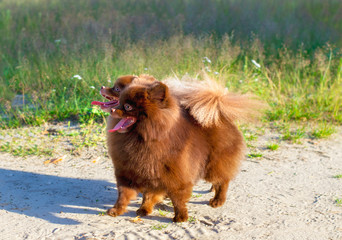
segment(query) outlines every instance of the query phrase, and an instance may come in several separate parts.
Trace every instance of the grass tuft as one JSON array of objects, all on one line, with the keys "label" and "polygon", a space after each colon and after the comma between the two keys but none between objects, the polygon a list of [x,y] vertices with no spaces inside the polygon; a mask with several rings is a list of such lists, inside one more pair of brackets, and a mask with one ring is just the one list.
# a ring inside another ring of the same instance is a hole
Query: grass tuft
[{"label": "grass tuft", "polygon": [[269,143],[268,145],[267,143],[267,147],[266,145],[267,149],[274,151],[278,149],[279,148],[279,144],[275,143]]},{"label": "grass tuft", "polygon": [[261,153],[252,153],[248,154],[248,157],[251,158],[259,158],[263,156],[263,154]]},{"label": "grass tuft", "polygon": [[168,227],[168,224],[157,224],[151,227],[153,231],[154,230],[160,230],[164,229]]},{"label": "grass tuft", "polygon": [[324,123],[325,124],[321,124],[316,128],[312,130],[311,134],[313,138],[326,138],[330,136],[336,132],[336,130],[334,126],[333,125]]},{"label": "grass tuft", "polygon": [[158,211],[159,215],[164,216],[165,216],[170,212],[166,211],[163,211],[165,210],[158,209]]},{"label": "grass tuft", "polygon": [[342,206],[342,198],[339,198],[335,199],[335,204],[338,206]]}]

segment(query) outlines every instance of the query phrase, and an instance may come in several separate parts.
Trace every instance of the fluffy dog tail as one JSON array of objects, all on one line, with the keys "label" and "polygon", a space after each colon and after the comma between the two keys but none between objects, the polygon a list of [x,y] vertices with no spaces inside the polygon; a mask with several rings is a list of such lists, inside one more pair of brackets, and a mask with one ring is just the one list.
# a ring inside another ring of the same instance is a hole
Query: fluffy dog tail
[{"label": "fluffy dog tail", "polygon": [[196,80],[183,77],[180,81],[178,78],[169,78],[164,81],[169,87],[172,94],[179,100],[181,105],[188,109],[190,114],[204,127],[212,127],[217,126],[226,121],[232,122],[236,120],[249,121],[254,120],[261,114],[260,110],[265,108],[266,104],[252,95],[247,94],[243,95],[229,92],[223,85],[212,79],[205,73],[202,80]]}]

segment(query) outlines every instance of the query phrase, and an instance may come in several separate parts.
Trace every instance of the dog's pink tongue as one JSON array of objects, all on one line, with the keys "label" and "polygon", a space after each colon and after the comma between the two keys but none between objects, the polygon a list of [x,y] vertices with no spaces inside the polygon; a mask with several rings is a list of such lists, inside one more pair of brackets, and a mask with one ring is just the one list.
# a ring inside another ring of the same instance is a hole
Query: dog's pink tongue
[{"label": "dog's pink tongue", "polygon": [[97,105],[101,106],[105,104],[104,102],[94,101],[92,101],[91,104],[93,105]]},{"label": "dog's pink tongue", "polygon": [[109,130],[109,132],[115,132],[121,129],[125,129],[134,124],[136,120],[134,119],[136,118],[129,117],[127,118],[123,118],[118,122],[114,128]]}]

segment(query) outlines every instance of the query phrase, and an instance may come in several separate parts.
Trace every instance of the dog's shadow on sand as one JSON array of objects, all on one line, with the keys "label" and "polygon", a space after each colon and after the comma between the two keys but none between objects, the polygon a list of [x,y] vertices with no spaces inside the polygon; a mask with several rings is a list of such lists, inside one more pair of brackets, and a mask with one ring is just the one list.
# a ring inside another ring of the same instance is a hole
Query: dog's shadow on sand
[{"label": "dog's shadow on sand", "polygon": [[[99,180],[63,177],[15,170],[0,169],[0,209],[10,212],[14,212],[28,216],[42,219],[52,223],[68,225],[73,225],[80,224],[82,217],[76,216],[80,214],[98,214],[102,215],[105,210],[113,206],[117,197],[117,189],[115,184],[107,181]],[[172,212],[174,208],[163,203],[156,206],[156,210],[160,210]],[[169,222],[172,220],[168,217],[151,216],[144,217],[162,222]],[[137,201],[133,202],[129,205],[137,209],[141,203],[141,198]],[[124,214],[125,217],[136,217],[135,211],[129,211]],[[207,204],[207,201],[200,201],[192,199],[189,203],[202,204]],[[210,191],[204,191],[194,190],[194,194],[204,194]],[[73,215],[75,213],[75,219],[72,219]]]},{"label": "dog's shadow on sand", "polygon": [[[75,178],[62,177],[14,170],[0,169],[0,209],[42,219],[52,223],[61,224],[79,224],[80,222],[70,218],[70,213],[81,214],[98,214],[114,204],[117,194],[116,185],[110,182],[101,180],[94,180]],[[64,213],[68,213],[68,217],[63,216]]]}]

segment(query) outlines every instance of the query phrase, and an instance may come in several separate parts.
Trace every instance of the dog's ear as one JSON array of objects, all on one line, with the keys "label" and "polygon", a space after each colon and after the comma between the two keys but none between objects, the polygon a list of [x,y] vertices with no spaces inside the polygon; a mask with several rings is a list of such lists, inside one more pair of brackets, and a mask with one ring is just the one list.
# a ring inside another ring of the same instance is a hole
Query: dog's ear
[{"label": "dog's ear", "polygon": [[157,81],[152,84],[151,85],[148,89],[148,95],[150,99],[161,103],[165,101],[165,100],[168,96],[168,87],[164,84],[160,82]]}]

